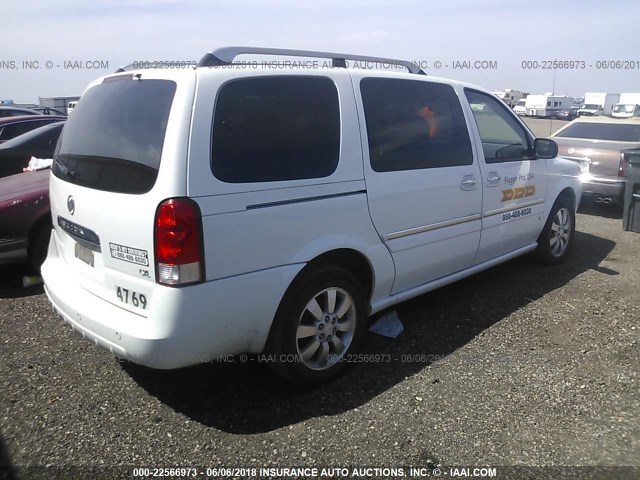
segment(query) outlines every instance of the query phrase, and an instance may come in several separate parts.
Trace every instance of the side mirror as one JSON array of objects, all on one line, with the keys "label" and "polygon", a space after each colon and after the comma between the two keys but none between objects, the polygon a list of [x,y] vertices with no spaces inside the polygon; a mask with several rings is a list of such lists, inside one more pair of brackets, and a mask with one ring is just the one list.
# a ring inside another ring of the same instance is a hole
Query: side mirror
[{"label": "side mirror", "polygon": [[534,147],[535,153],[537,158],[542,159],[551,159],[557,157],[559,151],[558,146],[556,142],[550,139],[542,138],[537,138],[534,142]]}]

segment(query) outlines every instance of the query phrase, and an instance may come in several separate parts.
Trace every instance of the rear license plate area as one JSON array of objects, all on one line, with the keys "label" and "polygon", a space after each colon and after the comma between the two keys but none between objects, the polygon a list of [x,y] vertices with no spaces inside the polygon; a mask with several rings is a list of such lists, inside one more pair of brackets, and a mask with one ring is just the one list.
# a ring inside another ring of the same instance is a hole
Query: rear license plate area
[{"label": "rear license plate area", "polygon": [[91,250],[76,242],[75,245],[75,257],[79,259],[88,265],[94,268],[94,252]]}]

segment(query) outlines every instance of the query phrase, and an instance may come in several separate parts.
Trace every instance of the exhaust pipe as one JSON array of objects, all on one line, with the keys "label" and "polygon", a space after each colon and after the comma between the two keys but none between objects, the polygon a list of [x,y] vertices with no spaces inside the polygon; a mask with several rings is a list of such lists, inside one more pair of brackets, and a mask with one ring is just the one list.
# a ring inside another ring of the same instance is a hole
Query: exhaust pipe
[{"label": "exhaust pipe", "polygon": [[597,203],[601,203],[603,202],[603,198],[599,196],[596,196],[594,199],[595,202]]},{"label": "exhaust pipe", "polygon": [[610,204],[612,203],[612,199],[608,197],[606,197],[602,199],[602,202],[606,204]]}]

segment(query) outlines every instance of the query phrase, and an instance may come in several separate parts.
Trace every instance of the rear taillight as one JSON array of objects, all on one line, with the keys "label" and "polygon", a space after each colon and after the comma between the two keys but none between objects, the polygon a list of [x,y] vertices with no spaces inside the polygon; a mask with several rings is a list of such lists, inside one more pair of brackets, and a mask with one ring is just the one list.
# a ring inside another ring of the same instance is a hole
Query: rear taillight
[{"label": "rear taillight", "polygon": [[618,177],[625,177],[626,175],[626,164],[627,160],[624,153],[621,153],[620,158],[619,166]]},{"label": "rear taillight", "polygon": [[202,237],[201,216],[198,205],[192,200],[184,198],[176,198],[164,201],[157,208],[155,220],[155,258],[158,283],[166,285],[181,285],[198,282],[204,280],[204,262]]}]

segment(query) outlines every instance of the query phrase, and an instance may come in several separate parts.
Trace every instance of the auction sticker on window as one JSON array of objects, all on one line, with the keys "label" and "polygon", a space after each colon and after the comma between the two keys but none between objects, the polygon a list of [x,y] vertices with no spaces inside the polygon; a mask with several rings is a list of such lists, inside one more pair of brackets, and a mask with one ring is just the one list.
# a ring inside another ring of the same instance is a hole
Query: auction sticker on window
[{"label": "auction sticker on window", "polygon": [[148,252],[147,251],[113,243],[109,243],[111,255],[113,258],[132,263],[139,265],[149,266]]},{"label": "auction sticker on window", "polygon": [[523,217],[531,214],[532,212],[532,208],[530,207],[527,207],[523,208],[504,213],[503,213],[502,217],[502,221],[504,222]]}]

